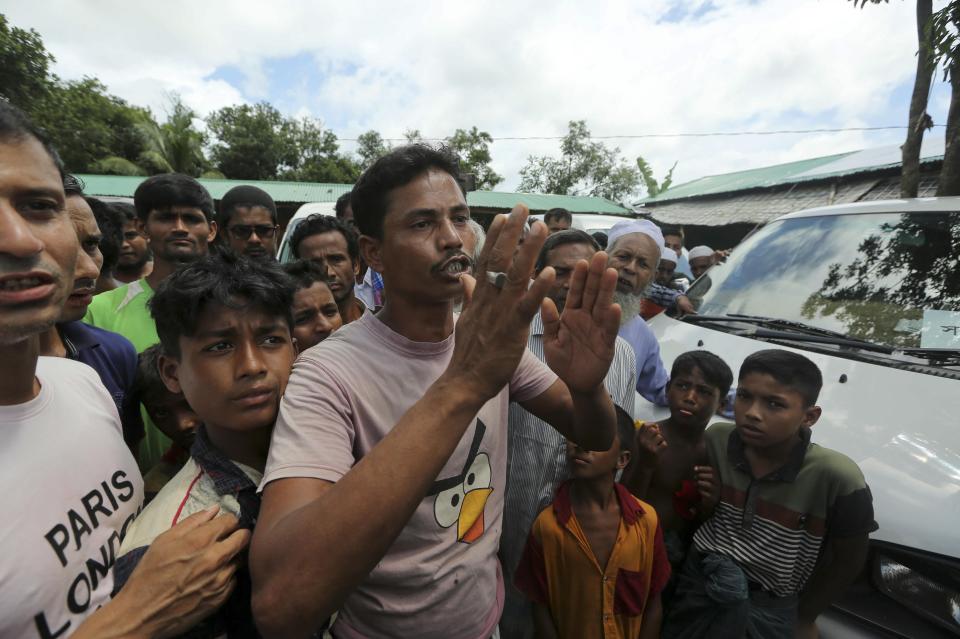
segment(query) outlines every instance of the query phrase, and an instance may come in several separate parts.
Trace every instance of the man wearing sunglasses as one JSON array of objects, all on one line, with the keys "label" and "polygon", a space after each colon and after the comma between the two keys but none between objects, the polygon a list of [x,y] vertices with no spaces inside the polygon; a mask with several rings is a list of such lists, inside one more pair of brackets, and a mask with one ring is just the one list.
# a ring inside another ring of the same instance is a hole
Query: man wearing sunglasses
[{"label": "man wearing sunglasses", "polygon": [[254,186],[243,185],[235,187],[226,193],[220,202],[218,221],[220,227],[223,231],[223,240],[236,254],[254,258],[276,259],[276,248],[278,226],[276,205],[268,193]]}]

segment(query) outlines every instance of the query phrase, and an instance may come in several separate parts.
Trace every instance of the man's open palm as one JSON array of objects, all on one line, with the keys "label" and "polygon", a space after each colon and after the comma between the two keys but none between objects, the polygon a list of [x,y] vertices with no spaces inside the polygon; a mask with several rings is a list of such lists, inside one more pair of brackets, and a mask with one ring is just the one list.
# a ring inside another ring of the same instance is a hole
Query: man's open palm
[{"label": "man's open palm", "polygon": [[590,392],[602,384],[613,358],[621,313],[620,307],[611,302],[618,277],[615,270],[606,268],[607,258],[605,252],[597,252],[588,265],[586,261],[579,262],[574,269],[563,313],[559,314],[553,300],[545,299],[542,305],[541,314],[544,326],[544,351],[547,364],[566,384],[571,391]]}]

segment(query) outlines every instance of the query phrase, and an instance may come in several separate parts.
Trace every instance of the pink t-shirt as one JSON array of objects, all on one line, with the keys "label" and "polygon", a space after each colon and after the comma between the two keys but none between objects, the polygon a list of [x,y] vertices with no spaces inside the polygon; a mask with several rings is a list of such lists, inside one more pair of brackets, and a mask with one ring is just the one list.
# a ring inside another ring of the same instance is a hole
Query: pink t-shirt
[{"label": "pink t-shirt", "polygon": [[[532,354],[526,351],[509,385],[483,407],[427,495],[386,555],[364,581],[344,602],[333,630],[336,637],[408,637],[456,639],[487,639],[496,627],[503,606],[503,583],[497,558],[506,478],[507,415],[509,402],[529,400],[549,389],[557,376]],[[273,436],[263,484],[282,478],[309,477],[336,482],[392,429],[446,368],[453,353],[454,335],[441,342],[413,342],[392,331],[369,311],[362,318],[340,329],[319,345],[304,352],[295,363]]]}]

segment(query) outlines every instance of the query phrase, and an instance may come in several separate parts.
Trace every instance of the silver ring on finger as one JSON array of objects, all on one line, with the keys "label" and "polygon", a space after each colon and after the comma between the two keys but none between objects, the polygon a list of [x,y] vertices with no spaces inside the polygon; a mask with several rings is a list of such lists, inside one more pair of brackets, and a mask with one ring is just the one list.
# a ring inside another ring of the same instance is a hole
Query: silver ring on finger
[{"label": "silver ring on finger", "polygon": [[498,289],[502,290],[507,280],[507,275],[503,272],[493,272],[487,271],[486,275],[488,282]]}]

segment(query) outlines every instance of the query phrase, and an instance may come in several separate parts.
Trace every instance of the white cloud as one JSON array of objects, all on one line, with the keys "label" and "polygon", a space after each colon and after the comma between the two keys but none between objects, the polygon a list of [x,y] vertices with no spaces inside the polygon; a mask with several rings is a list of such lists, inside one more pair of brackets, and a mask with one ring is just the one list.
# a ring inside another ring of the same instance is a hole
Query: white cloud
[{"label": "white cloud", "polygon": [[[121,97],[162,110],[164,92],[177,91],[201,113],[251,98],[292,105],[291,114],[309,113],[335,124],[338,135],[347,139],[373,127],[389,138],[415,127],[427,136],[448,135],[456,128],[476,125],[496,136],[561,135],[570,119],[585,119],[596,135],[726,130],[862,126],[866,123],[898,124],[906,120],[907,102],[890,109],[891,92],[911,83],[914,69],[914,9],[906,1],[855,9],[850,1],[730,0],[714,2],[716,9],[697,19],[658,24],[671,5],[667,0],[550,3],[522,0],[479,3],[401,2],[304,3],[293,0],[195,3],[182,0],[153,5],[109,0],[86,1],[80,18],[65,22],[63,15],[77,15],[76,3],[12,0],[4,10],[15,25],[36,28],[58,60],[56,71],[65,77],[97,76]],[[658,138],[614,141],[630,157],[642,153],[660,174],[678,159],[677,180],[899,141],[900,132],[870,134],[853,132],[835,135],[710,138]],[[317,91],[295,81],[283,95],[270,94],[269,60],[311,53],[324,80]],[[503,188],[514,187],[527,155],[556,152],[556,141],[500,141],[493,146],[494,167],[509,178]],[[247,71],[241,87],[206,78],[223,65]],[[945,108],[940,96],[930,108]]]}]

